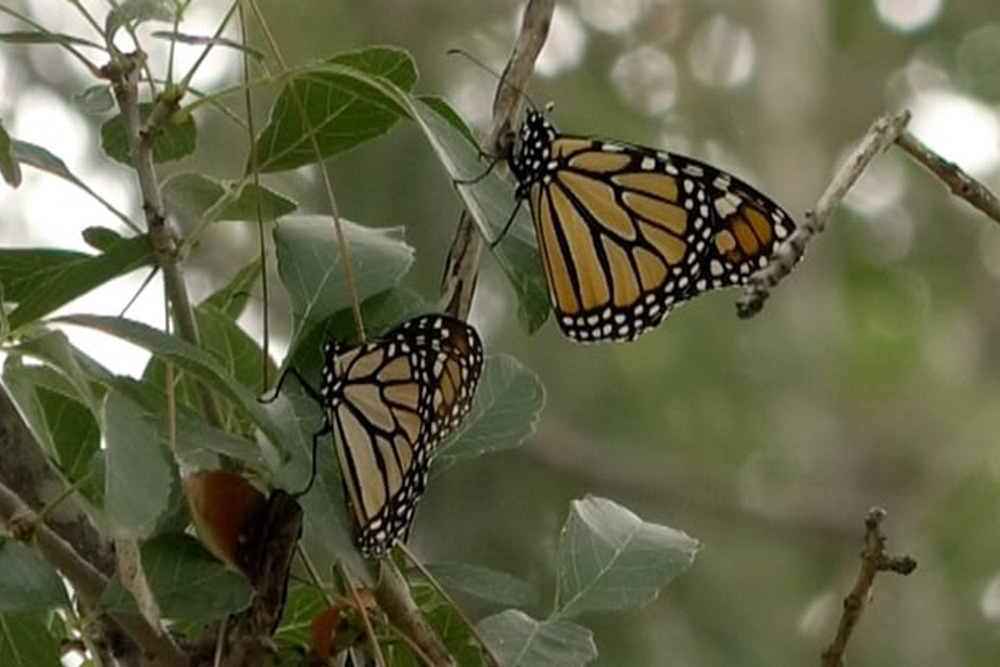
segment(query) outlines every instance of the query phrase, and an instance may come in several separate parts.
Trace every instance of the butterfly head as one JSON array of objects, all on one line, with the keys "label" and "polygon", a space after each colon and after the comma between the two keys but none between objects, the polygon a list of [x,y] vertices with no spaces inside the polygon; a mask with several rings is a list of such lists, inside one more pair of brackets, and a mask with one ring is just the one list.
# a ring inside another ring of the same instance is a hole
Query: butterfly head
[{"label": "butterfly head", "polygon": [[542,179],[551,154],[551,145],[555,137],[555,130],[543,113],[529,108],[519,133],[518,140],[515,144],[513,156],[510,162],[510,167],[518,182],[518,197],[524,197],[532,184]]}]

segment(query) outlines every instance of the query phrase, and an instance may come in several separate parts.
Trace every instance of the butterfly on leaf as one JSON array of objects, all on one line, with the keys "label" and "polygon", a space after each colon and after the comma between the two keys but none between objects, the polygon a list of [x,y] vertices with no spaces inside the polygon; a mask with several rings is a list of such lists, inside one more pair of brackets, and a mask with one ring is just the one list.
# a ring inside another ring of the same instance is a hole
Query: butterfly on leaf
[{"label": "butterfly on leaf", "polygon": [[719,169],[693,159],[640,146],[558,133],[542,113],[529,110],[507,161],[517,182],[516,197],[529,203],[551,302],[558,324],[566,335],[579,342],[628,341],[660,323],[672,308],[708,290],[746,284],[752,273],[766,265],[778,244],[796,228],[792,218],[777,204],[743,181]]},{"label": "butterfly on leaf", "polygon": [[482,371],[483,352],[477,331],[460,320],[444,315],[432,314],[407,320],[378,340],[351,347],[334,340],[323,345],[324,364],[319,390],[306,389],[325,409],[325,424],[314,437],[314,449],[318,438],[332,433],[348,501],[357,527],[356,543],[363,554],[374,558],[386,552],[397,539],[406,539],[418,502],[425,489],[432,456],[437,445],[452,432],[470,410]]}]

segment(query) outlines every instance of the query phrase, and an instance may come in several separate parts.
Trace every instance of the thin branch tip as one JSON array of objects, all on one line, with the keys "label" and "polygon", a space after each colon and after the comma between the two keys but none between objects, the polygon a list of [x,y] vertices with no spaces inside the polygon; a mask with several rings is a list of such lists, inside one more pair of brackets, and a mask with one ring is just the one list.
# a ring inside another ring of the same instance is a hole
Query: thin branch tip
[{"label": "thin branch tip", "polygon": [[805,212],[802,223],[775,251],[767,265],[752,275],[745,287],[743,296],[737,301],[737,315],[744,319],[754,316],[761,311],[770,291],[781,281],[787,277],[802,258],[809,242],[826,228],[827,223],[855,183],[871,162],[897,140],[911,119],[910,111],[905,110],[883,115],[874,121],[855,149],[837,172],[813,207]]},{"label": "thin branch tip", "polygon": [[887,539],[881,531],[882,524],[887,515],[885,510],[875,506],[868,513],[865,520],[864,547],[860,556],[860,565],[852,590],[844,597],[842,612],[834,638],[821,655],[821,667],[844,667],[846,648],[867,604],[871,600],[875,577],[880,572],[892,572],[904,575],[912,574],[918,563],[910,556],[894,557],[886,554]]}]

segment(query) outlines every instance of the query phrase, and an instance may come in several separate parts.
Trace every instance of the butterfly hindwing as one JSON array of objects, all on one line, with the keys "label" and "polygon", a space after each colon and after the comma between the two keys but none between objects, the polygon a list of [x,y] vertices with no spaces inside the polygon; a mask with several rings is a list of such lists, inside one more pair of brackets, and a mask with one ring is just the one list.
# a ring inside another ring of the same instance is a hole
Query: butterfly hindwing
[{"label": "butterfly hindwing", "polygon": [[325,405],[335,438],[335,447],[352,511],[358,527],[357,543],[362,552],[370,556],[382,554],[398,538],[405,539],[419,498],[425,489],[431,456],[435,447],[469,410],[481,374],[482,352],[478,334],[464,322],[444,315],[426,315],[407,321],[376,341],[349,349],[333,341],[324,347],[325,364],[319,395]]}]

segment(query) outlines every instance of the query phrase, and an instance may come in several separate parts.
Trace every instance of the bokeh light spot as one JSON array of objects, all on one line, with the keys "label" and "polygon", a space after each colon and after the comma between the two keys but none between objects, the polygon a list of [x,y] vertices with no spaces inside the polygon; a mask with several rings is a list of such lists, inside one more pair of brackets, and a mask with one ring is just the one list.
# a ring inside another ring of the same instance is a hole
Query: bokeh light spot
[{"label": "bokeh light spot", "polygon": [[580,13],[583,20],[590,26],[596,30],[613,34],[623,32],[632,27],[642,14],[643,6],[642,0],[579,0]]},{"label": "bokeh light spot", "polygon": [[642,46],[621,56],[614,64],[610,75],[612,83],[620,98],[630,105],[650,115],[662,113],[674,105],[677,94],[677,72],[672,60],[667,54],[651,46]]},{"label": "bokeh light spot", "polygon": [[1000,621],[1000,574],[993,577],[984,587],[980,599],[980,609],[983,616],[990,621]]},{"label": "bokeh light spot", "polygon": [[544,47],[539,56],[536,65],[536,73],[545,76],[553,76],[563,71],[571,69],[579,64],[585,51],[587,38],[585,30],[575,13],[560,6],[556,8],[551,24],[549,36]]},{"label": "bokeh light spot", "polygon": [[894,29],[901,31],[913,31],[929,25],[938,15],[941,5],[941,0],[875,0],[875,7],[879,17],[882,21]]},{"label": "bokeh light spot", "polygon": [[911,131],[932,149],[974,175],[981,176],[993,169],[1000,163],[1000,121],[991,109],[969,97],[947,92],[936,91],[919,94],[910,106],[913,112],[913,119],[910,126]]},{"label": "bokeh light spot", "polygon": [[996,76],[1000,68],[1000,24],[990,24],[970,32],[961,40],[956,57],[957,70],[962,83],[975,93],[995,100],[1000,98],[1000,76]]},{"label": "bokeh light spot", "polygon": [[731,87],[741,85],[749,79],[753,72],[755,57],[754,44],[749,32],[742,26],[735,23],[723,15],[716,15],[701,25],[693,36],[688,55],[690,67],[695,78],[703,84],[714,87]]}]

